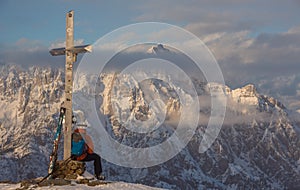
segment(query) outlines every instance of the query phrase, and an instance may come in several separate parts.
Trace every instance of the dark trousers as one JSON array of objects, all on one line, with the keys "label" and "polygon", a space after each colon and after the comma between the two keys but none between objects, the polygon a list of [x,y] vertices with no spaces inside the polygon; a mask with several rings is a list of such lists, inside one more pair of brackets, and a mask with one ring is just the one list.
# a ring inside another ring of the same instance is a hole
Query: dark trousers
[{"label": "dark trousers", "polygon": [[98,154],[94,153],[90,154],[86,154],[88,155],[81,161],[94,161],[94,174],[97,176],[99,176],[102,172],[101,158]]}]

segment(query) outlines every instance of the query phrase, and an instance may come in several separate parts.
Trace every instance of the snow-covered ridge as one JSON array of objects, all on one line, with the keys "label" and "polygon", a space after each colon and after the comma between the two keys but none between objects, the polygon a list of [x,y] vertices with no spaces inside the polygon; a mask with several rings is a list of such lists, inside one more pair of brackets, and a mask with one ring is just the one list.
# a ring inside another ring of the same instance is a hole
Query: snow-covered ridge
[{"label": "snow-covered ridge", "polygon": [[[259,94],[253,85],[248,85],[239,89],[232,90],[228,87],[213,85],[215,87],[221,88],[228,97],[228,102],[225,122],[218,137],[209,150],[203,154],[199,154],[199,145],[206,128],[205,122],[200,122],[194,136],[188,145],[176,156],[165,163],[149,168],[137,169],[125,168],[103,161],[104,174],[112,181],[123,181],[170,189],[195,189],[216,188],[220,189],[233,188],[239,189],[245,187],[256,189],[268,188],[270,189],[299,188],[300,180],[299,164],[300,154],[299,127],[289,118],[283,105],[273,98]],[[57,113],[63,98],[63,87],[64,75],[62,70],[48,69],[35,67],[26,71],[13,67],[1,68],[0,87],[0,149],[0,164],[1,168],[0,180],[9,180],[18,181],[22,179],[44,176],[47,172],[47,166],[52,144],[53,130],[56,126]],[[179,91],[189,97],[189,91],[184,91],[180,85],[180,81],[172,81],[152,79],[139,83],[129,76],[123,76],[117,79],[115,73],[106,73],[96,77],[84,75],[76,81],[75,94],[80,93],[82,101],[95,97],[99,99],[99,110],[106,119],[108,130],[115,139],[129,146],[138,147],[159,143],[167,138],[161,134],[149,141],[145,137],[142,142],[133,132],[124,129],[126,118],[132,119],[133,115],[138,121],[147,121],[157,113],[154,108],[159,108],[160,104],[154,104],[151,111],[148,102],[156,98],[160,98],[165,105],[169,115],[166,119],[172,120],[171,114],[180,114],[180,100],[175,92]],[[193,79],[193,83],[198,94],[201,105],[200,113],[206,118],[210,116],[210,91],[213,90],[210,85]],[[98,85],[96,89],[86,86],[90,80],[96,80]],[[129,81],[135,84],[136,88],[128,88]],[[177,122],[170,122],[165,125],[173,125]],[[115,102],[117,106],[113,107],[111,102]],[[125,112],[129,115],[119,115]],[[119,97],[124,98],[123,103]]]},{"label": "snow-covered ridge", "polygon": [[253,84],[249,84],[245,86],[244,87],[232,90],[229,94],[230,94],[234,101],[235,101],[238,103],[246,104],[250,105],[254,105],[258,106],[262,109],[266,110],[266,111],[270,109],[270,107],[275,108],[282,109],[282,110],[286,109],[284,105],[273,97],[269,97],[262,95],[259,94],[256,90],[255,86]]},{"label": "snow-covered ridge", "polygon": [[[187,81],[181,81],[180,78],[176,81],[171,81],[171,83],[165,82],[170,80],[170,76],[166,75],[164,76],[163,80],[148,79],[148,82],[139,83],[129,74],[125,74],[119,75],[115,73],[104,73],[99,76],[93,76],[86,74],[81,74],[75,81],[74,92],[92,95],[99,94],[104,98],[102,107],[104,114],[109,114],[111,111],[111,96],[113,96],[114,101],[117,101],[117,105],[121,103],[120,108],[128,109],[132,109],[133,104],[137,103],[132,101],[139,96],[140,102],[138,102],[140,106],[146,102],[156,98],[164,99],[164,103],[168,104],[165,100],[171,98],[169,101],[175,101],[177,105],[174,107],[178,107],[180,101],[178,95],[176,95],[176,91],[184,91],[184,87],[187,83]],[[243,87],[235,89],[231,89],[227,86],[219,85],[221,84],[206,83],[193,78],[191,79],[193,83],[192,85],[195,89],[200,98],[204,99],[210,96],[213,91],[223,92],[229,101],[227,105],[228,109],[238,111],[240,107],[247,107],[242,113],[247,112],[247,114],[255,114],[249,108],[254,108],[258,111],[263,112],[271,112],[276,110],[287,113],[288,110],[285,107],[281,102],[274,98],[259,94],[253,84],[249,84]],[[210,102],[200,102],[202,107],[204,105],[210,109]],[[175,113],[179,109],[173,109]],[[146,72],[140,75],[147,75]],[[183,92],[186,94],[191,94],[188,92]],[[128,100],[123,99],[126,96]],[[95,84],[99,86],[95,88]],[[120,100],[116,97],[122,98]],[[149,97],[150,94],[153,97]]]}]

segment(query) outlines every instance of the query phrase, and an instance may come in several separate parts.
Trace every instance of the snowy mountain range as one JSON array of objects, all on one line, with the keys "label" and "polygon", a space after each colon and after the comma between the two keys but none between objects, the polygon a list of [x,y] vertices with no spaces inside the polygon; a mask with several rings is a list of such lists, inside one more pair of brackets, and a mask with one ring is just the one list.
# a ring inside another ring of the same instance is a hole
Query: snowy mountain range
[{"label": "snowy mountain range", "polygon": [[[144,184],[155,187],[171,189],[207,189],[211,188],[224,189],[300,189],[300,125],[290,117],[290,111],[276,99],[259,94],[252,84],[233,90],[225,86],[221,86],[227,98],[227,107],[223,126],[217,138],[210,148],[204,153],[199,153],[199,145],[202,139],[210,113],[210,97],[212,84],[194,79],[192,81],[196,89],[201,106],[199,124],[194,135],[186,147],[178,154],[167,162],[147,168],[131,168],[119,166],[103,160],[104,175],[110,180]],[[16,66],[2,66],[0,73],[0,154],[0,181],[6,180],[17,181],[46,175],[49,161],[49,156],[52,149],[52,141],[58,117],[58,111],[64,95],[64,71],[59,69],[35,67],[25,70]],[[168,138],[164,132],[174,132],[172,126],[177,124],[175,120],[181,110],[179,95],[175,93],[175,87],[188,96],[189,92],[182,90],[175,81],[168,83],[158,79],[150,79],[139,84],[132,76],[109,72],[96,77],[99,87],[96,91],[85,86],[89,81],[95,80],[95,76],[83,75],[75,81],[74,93],[85,99],[96,97],[98,101],[98,111],[106,121],[106,129],[116,141],[134,147],[145,147],[155,145],[162,142]],[[160,124],[160,119],[155,109],[165,109],[168,114],[165,118],[165,122],[157,129],[158,136],[152,138],[137,134],[126,127],[126,122],[134,117],[138,121],[153,120],[153,125]],[[159,98],[166,106],[162,108],[159,103],[149,108],[149,101]],[[137,85],[134,89],[123,88],[130,81]],[[122,103],[118,97],[127,97],[126,102]]]}]

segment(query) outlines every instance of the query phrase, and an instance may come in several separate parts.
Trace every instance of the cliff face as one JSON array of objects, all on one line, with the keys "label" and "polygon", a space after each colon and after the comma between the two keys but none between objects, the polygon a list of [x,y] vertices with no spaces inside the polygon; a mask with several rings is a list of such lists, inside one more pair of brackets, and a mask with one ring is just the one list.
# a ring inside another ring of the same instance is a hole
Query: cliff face
[{"label": "cliff face", "polygon": [[[195,134],[188,144],[178,155],[166,162],[149,168],[137,169],[122,167],[103,161],[104,174],[111,180],[120,180],[130,182],[147,184],[152,186],[176,189],[235,188],[239,189],[243,188],[256,189],[268,188],[272,189],[299,188],[300,170],[299,166],[300,158],[300,127],[289,118],[288,110],[278,101],[271,97],[260,95],[252,84],[238,89],[232,90],[227,87],[218,86],[226,93],[228,103],[224,123],[218,137],[211,147],[205,153],[199,153],[199,146],[206,128],[205,122],[210,115],[210,95],[211,85],[195,80],[194,85],[198,94],[201,107],[200,111],[201,117]],[[18,180],[46,175],[60,104],[63,100],[63,72],[59,70],[39,68],[37,67],[24,71],[14,67],[3,67],[1,71],[0,84],[0,140],[1,164],[0,180]],[[118,78],[116,73],[99,75],[96,91],[87,85],[89,80],[96,80],[91,76],[82,76],[76,82],[74,94],[76,94],[75,101],[86,101],[90,98],[96,98],[96,105],[98,111],[106,121],[107,130],[115,140],[126,145],[139,148],[152,146],[161,143],[171,136],[165,134],[172,134],[177,123],[175,119],[181,116],[181,105],[178,90],[187,97],[191,96],[188,92],[183,90],[175,81],[168,84],[162,80],[152,79],[139,83],[127,74]],[[157,136],[140,135],[127,126],[128,122],[133,120],[142,123],[146,121],[152,125],[141,125],[145,128],[156,126]],[[133,83],[135,88],[129,88]],[[162,110],[166,115],[161,114]]]},{"label": "cliff face", "polygon": [[47,173],[47,165],[53,137],[53,132],[56,127],[57,110],[61,102],[63,94],[63,80],[61,72],[57,70],[37,68],[32,68],[26,71],[24,71],[17,67],[3,67],[1,71],[0,86],[0,105],[1,109],[0,116],[0,121],[1,167],[4,168],[0,174],[0,178],[15,181],[39,175],[43,175]]},{"label": "cliff face", "polygon": [[[259,94],[256,90],[254,85],[247,85],[241,88],[232,90],[227,87],[202,83],[195,80],[194,84],[198,93],[201,106],[199,124],[194,136],[187,146],[177,156],[163,164],[145,169],[127,169],[115,166],[111,168],[111,176],[121,180],[131,180],[161,187],[180,189],[198,189],[210,187],[219,188],[248,188],[252,189],[271,188],[277,189],[298,187],[299,181],[299,161],[300,155],[299,126],[289,119],[288,110],[276,99]],[[162,100],[166,106],[166,113],[177,117],[166,117],[166,122],[160,126],[170,129],[168,119],[173,120],[180,116],[181,107],[180,98],[176,95],[173,84],[167,84],[157,79],[153,79],[139,83],[137,88],[129,92],[120,87],[122,83],[111,75],[102,78],[112,77],[107,81],[103,80],[103,86],[112,87],[112,91],[104,90],[101,96],[105,99],[101,105],[104,111],[109,117],[110,124],[113,129],[113,133],[116,140],[124,144],[139,147],[163,142],[165,132],[162,128],[159,138],[146,141],[137,135],[133,136],[122,125],[120,115],[124,115],[130,109],[130,113],[140,120],[150,119],[153,114],[148,108],[151,101],[158,99]],[[227,97],[228,104],[224,123],[220,133],[210,149],[203,153],[199,153],[203,132],[206,128],[205,121],[210,114],[210,103],[202,102],[209,100],[210,91],[218,88],[222,88]],[[128,104],[121,104],[115,97],[129,97]],[[114,111],[108,102],[119,103]],[[129,81],[130,76],[122,76],[122,80]],[[155,157],[155,152],[154,154],[149,157]],[[149,100],[149,93],[152,96]]]}]

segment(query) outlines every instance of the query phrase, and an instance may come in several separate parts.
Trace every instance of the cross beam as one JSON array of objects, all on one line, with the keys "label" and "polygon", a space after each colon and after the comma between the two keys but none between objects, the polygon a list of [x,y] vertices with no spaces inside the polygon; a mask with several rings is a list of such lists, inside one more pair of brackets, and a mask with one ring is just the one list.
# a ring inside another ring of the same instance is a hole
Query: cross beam
[{"label": "cross beam", "polygon": [[64,160],[68,159],[71,155],[71,144],[72,122],[72,101],[73,79],[73,63],[76,62],[77,56],[78,53],[82,53],[91,52],[92,46],[90,45],[74,46],[74,12],[73,10],[66,13],[66,47],[54,49],[50,50],[50,54],[54,56],[65,55],[65,100],[63,105],[66,109],[65,117],[64,134]]}]

